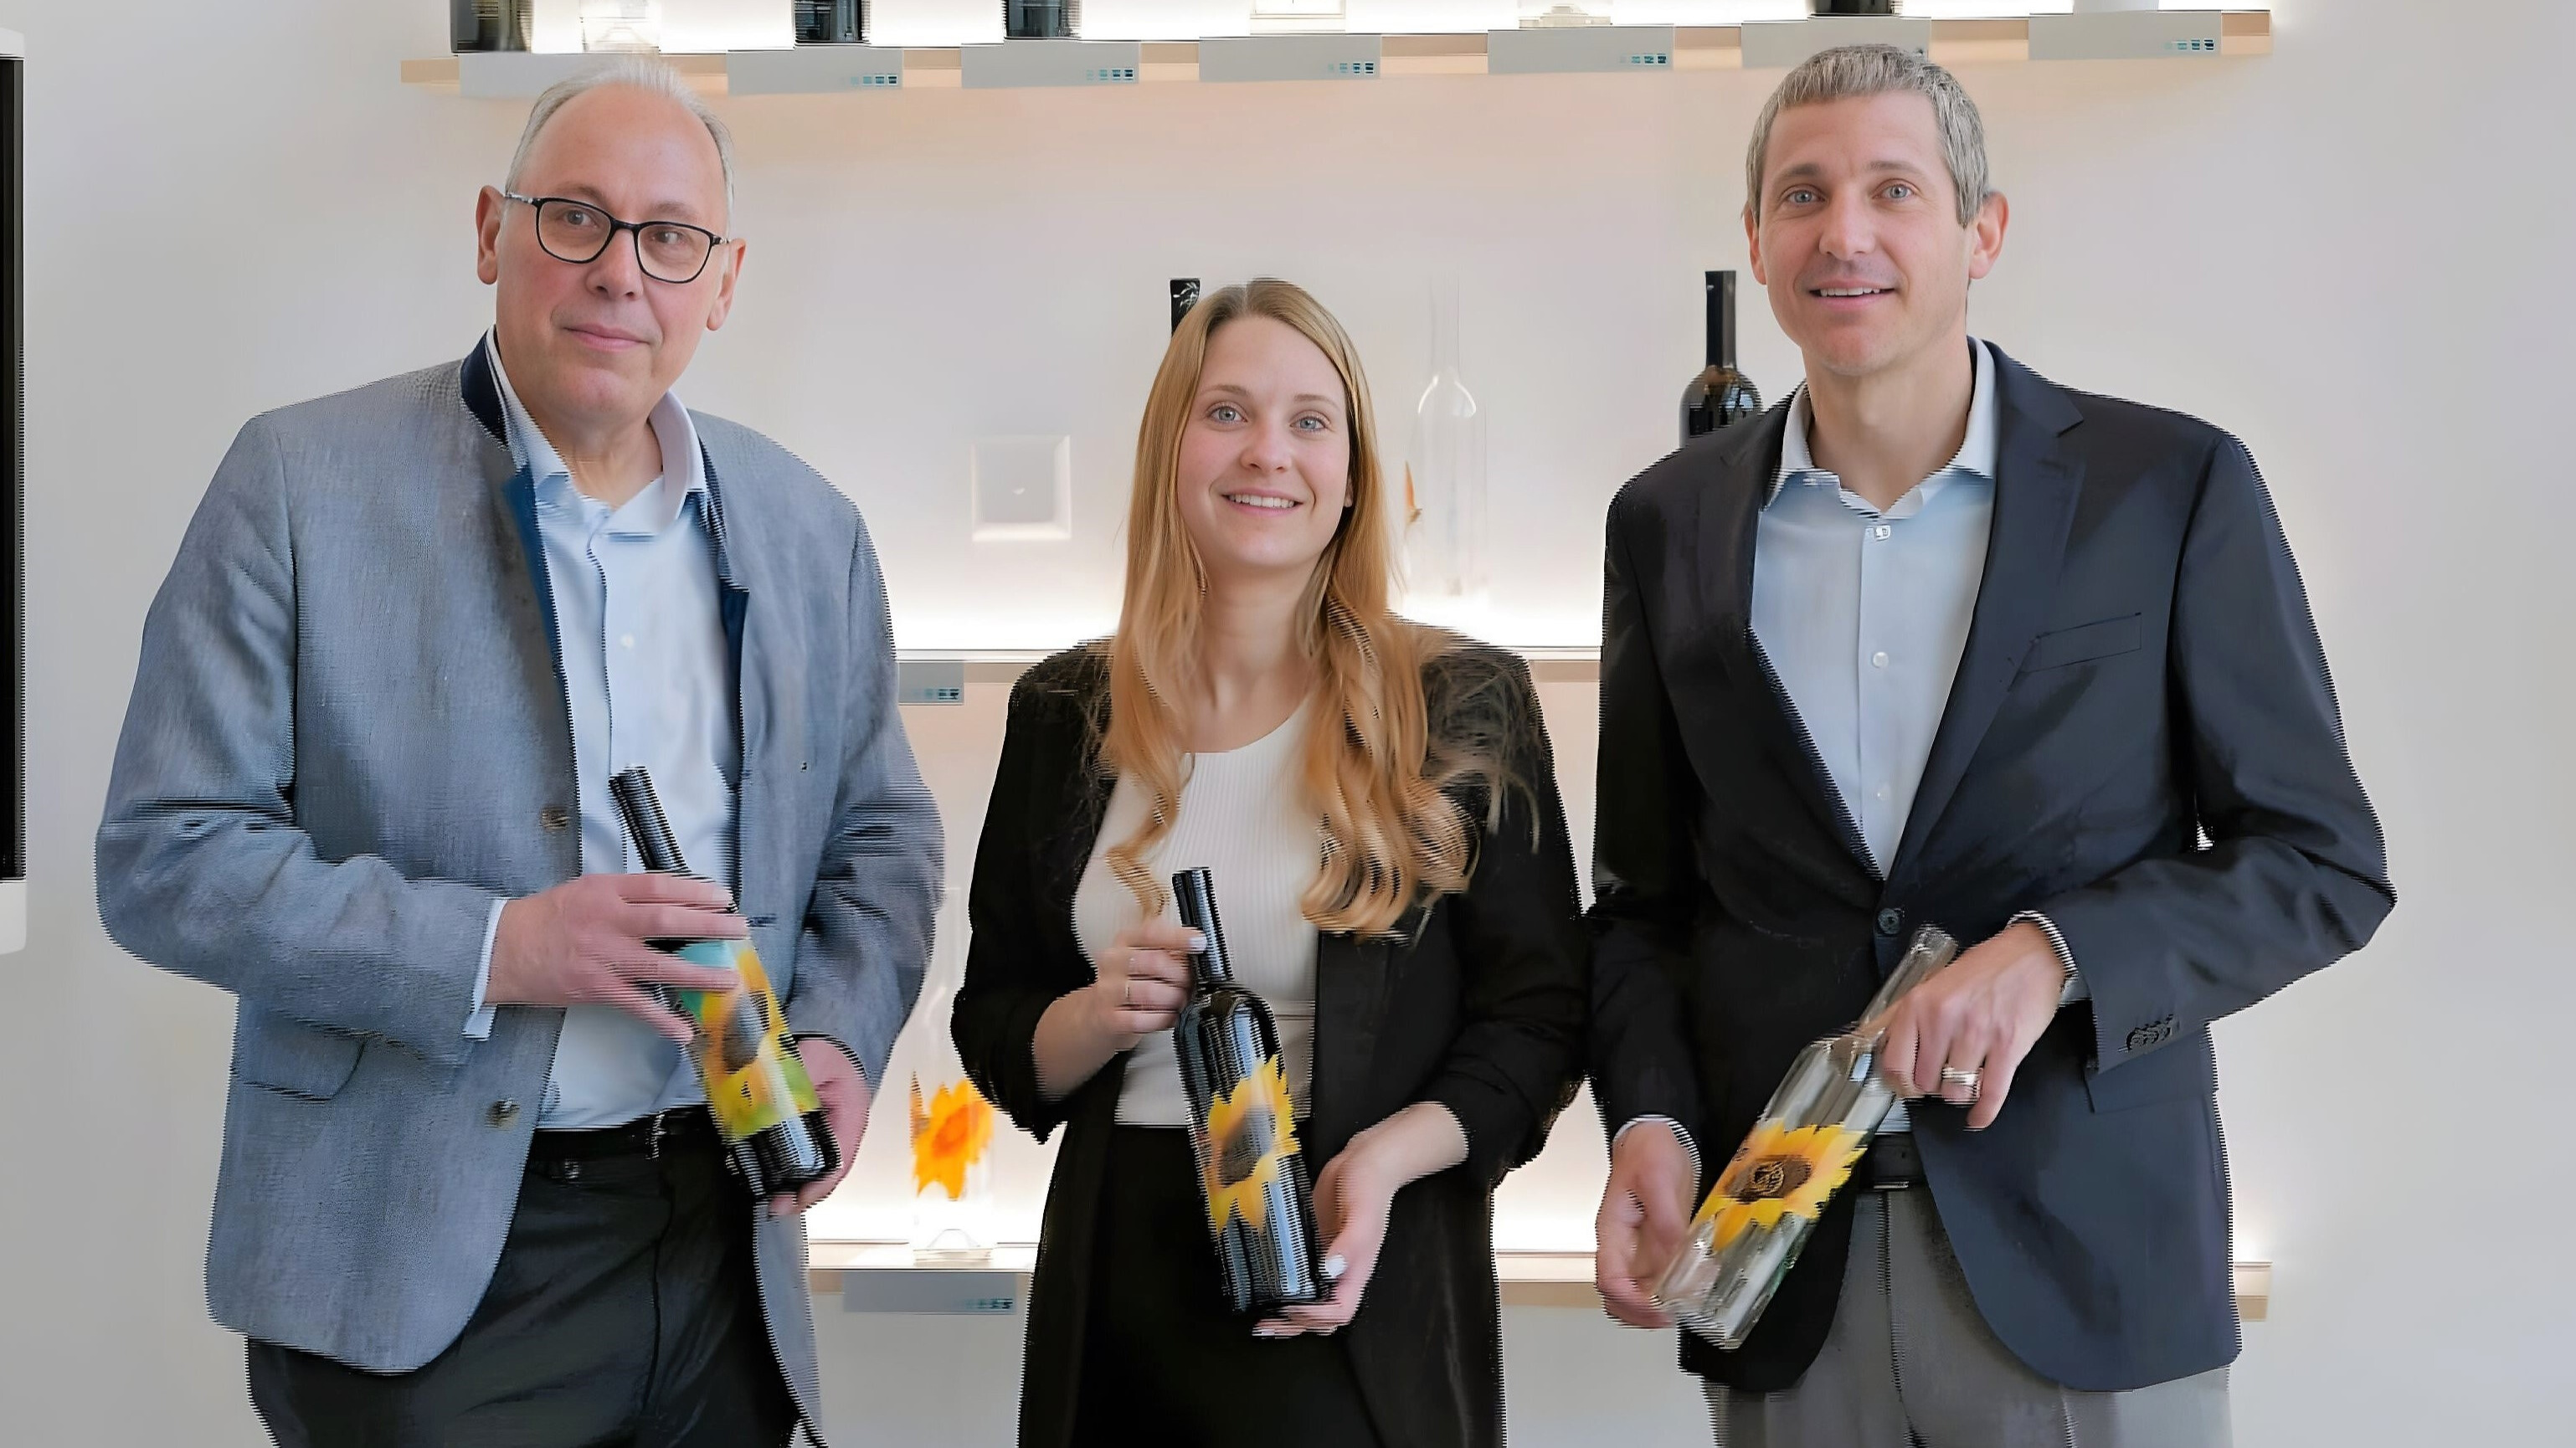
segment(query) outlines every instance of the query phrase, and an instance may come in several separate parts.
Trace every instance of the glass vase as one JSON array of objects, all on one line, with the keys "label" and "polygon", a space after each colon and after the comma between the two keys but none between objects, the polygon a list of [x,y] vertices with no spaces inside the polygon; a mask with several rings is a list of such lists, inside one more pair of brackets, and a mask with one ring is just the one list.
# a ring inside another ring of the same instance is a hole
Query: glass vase
[{"label": "glass vase", "polygon": [[1403,492],[1397,512],[1404,530],[1408,586],[1413,593],[1432,598],[1460,599],[1480,596],[1485,590],[1487,416],[1461,378],[1459,362],[1459,287],[1454,275],[1436,279],[1431,286],[1432,374],[1418,401],[1403,472]]},{"label": "glass vase", "polygon": [[917,1262],[978,1263],[987,1260],[995,1243],[995,1213],[990,1169],[998,1114],[968,1077],[950,1034],[950,1020],[963,969],[962,950],[951,950],[935,981],[925,988],[913,1016],[918,1034],[906,1076],[907,1112],[914,1190],[909,1244]]},{"label": "glass vase", "polygon": [[662,27],[661,0],[581,0],[579,15],[583,51],[593,53],[616,52],[657,52],[661,49]]}]

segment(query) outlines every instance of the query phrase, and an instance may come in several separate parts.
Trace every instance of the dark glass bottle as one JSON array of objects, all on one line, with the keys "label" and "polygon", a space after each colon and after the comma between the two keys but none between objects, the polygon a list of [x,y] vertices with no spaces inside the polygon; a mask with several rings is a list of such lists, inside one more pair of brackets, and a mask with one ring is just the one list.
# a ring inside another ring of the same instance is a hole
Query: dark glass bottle
[{"label": "dark glass bottle", "polygon": [[1735,272],[1730,270],[1705,272],[1707,335],[1707,366],[1687,385],[1680,405],[1683,442],[1759,415],[1763,406],[1758,390],[1736,366]]},{"label": "dark glass bottle", "polygon": [[1173,278],[1170,282],[1170,326],[1174,333],[1199,300],[1201,289],[1200,278]]},{"label": "dark glass bottle", "polygon": [[1075,39],[1079,33],[1081,0],[1002,0],[1005,35],[1007,39]]},{"label": "dark glass bottle", "polygon": [[1181,922],[1204,937],[1205,949],[1190,956],[1195,988],[1173,1027],[1176,1053],[1192,1116],[1191,1135],[1226,1297],[1237,1314],[1267,1316],[1284,1305],[1319,1302],[1327,1296],[1311,1201],[1311,1179],[1300,1147],[1274,1020],[1258,994],[1234,984],[1207,868],[1176,873],[1172,881]]},{"label": "dark glass bottle", "polygon": [[531,50],[534,0],[449,0],[451,13],[451,49],[457,53]]},{"label": "dark glass bottle", "polygon": [[795,0],[793,11],[795,44],[802,45],[861,44],[866,42],[867,0]]},{"label": "dark glass bottle", "polygon": [[[697,1034],[689,1049],[704,1086],[711,1115],[756,1198],[792,1192],[837,1171],[841,1158],[818,1097],[791,1038],[764,969],[747,939],[654,942],[655,946],[697,965],[732,970],[742,980],[739,988],[723,993],[653,988],[671,1009],[696,1023]],[[611,791],[645,868],[658,873],[690,875],[646,771],[638,766],[612,776]]]}]

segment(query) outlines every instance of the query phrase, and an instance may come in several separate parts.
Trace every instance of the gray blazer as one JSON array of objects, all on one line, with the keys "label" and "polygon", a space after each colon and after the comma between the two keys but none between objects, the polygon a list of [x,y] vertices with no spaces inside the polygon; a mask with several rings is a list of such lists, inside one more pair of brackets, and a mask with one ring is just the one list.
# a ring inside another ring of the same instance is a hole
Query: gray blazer
[{"label": "gray blazer", "polygon": [[[115,941],[152,964],[230,991],[240,999],[207,1270],[214,1319],[250,1336],[381,1372],[417,1369],[454,1341],[486,1290],[511,1219],[562,1016],[560,1009],[504,1007],[486,1041],[463,1035],[492,904],[571,880],[581,871],[571,739],[530,477],[511,462],[491,372],[480,345],[468,359],[264,415],[245,426],[213,480],[151,611],[96,847],[101,916]],[[739,900],[795,1030],[845,1042],[874,1083],[919,990],[942,873],[940,825],[899,721],[886,601],[875,556],[855,507],[807,466],[755,432],[697,415],[740,714]],[[810,1425],[820,1416],[801,1222],[758,1227],[760,1293],[780,1362]]]}]

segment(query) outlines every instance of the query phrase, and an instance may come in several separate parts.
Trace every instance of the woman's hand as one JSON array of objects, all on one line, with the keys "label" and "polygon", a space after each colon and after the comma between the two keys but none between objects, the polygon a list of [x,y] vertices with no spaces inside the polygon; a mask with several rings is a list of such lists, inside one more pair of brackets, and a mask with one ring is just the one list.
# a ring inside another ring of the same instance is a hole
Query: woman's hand
[{"label": "woman's hand", "polygon": [[1261,1322],[1254,1331],[1260,1336],[1285,1337],[1311,1332],[1329,1334],[1353,1320],[1383,1247],[1394,1197],[1406,1185],[1465,1161],[1469,1143],[1456,1117],[1443,1105],[1425,1102],[1410,1106],[1354,1137],[1315,1179],[1313,1201],[1319,1236],[1327,1243],[1322,1273],[1333,1282],[1325,1302],[1284,1307],[1279,1317]]},{"label": "woman's hand", "polygon": [[1332,1288],[1321,1304],[1284,1306],[1279,1318],[1262,1321],[1254,1331],[1262,1337],[1289,1337],[1311,1332],[1328,1334],[1347,1324],[1357,1311],[1383,1246],[1395,1189],[1369,1154],[1363,1140],[1356,1140],[1326,1166],[1314,1183],[1313,1202],[1319,1237],[1327,1243],[1322,1269]]},{"label": "woman's hand", "polygon": [[1155,1032],[1171,1029],[1189,992],[1190,976],[1185,956],[1202,943],[1196,931],[1170,921],[1149,921],[1122,930],[1099,957],[1095,982],[1059,997],[1041,1018],[1032,1047],[1040,1089],[1051,1099],[1059,1100],[1081,1086],[1107,1062]]}]

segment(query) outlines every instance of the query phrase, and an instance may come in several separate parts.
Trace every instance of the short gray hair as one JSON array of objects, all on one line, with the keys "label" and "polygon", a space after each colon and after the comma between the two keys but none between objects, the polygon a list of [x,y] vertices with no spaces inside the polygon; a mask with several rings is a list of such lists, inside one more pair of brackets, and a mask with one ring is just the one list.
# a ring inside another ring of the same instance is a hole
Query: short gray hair
[{"label": "short gray hair", "polygon": [[1754,128],[1746,160],[1747,212],[1759,222],[1768,146],[1778,114],[1790,108],[1889,94],[1919,94],[1931,102],[1944,160],[1955,190],[1960,225],[1971,225],[1992,192],[1983,126],[1977,107],[1950,71],[1920,55],[1888,44],[1837,47],[1818,53],[1791,72],[1771,96]]},{"label": "short gray hair", "polygon": [[612,85],[634,89],[674,101],[705,126],[716,147],[724,183],[728,230],[733,203],[733,147],[729,130],[697,91],[670,65],[650,56],[630,53],[608,57],[545,89],[533,105],[506,177],[506,188],[513,192],[521,191],[522,175],[539,134],[570,101],[591,91]]}]

